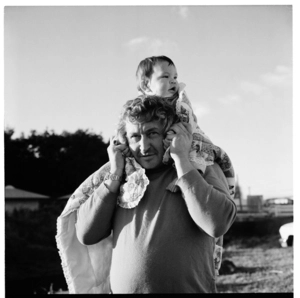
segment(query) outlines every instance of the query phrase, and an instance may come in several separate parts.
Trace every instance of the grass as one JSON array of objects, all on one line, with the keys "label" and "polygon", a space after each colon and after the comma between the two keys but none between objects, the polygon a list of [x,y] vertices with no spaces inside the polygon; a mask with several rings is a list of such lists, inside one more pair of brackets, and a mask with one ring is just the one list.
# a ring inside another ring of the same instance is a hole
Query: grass
[{"label": "grass", "polygon": [[234,240],[224,246],[223,260],[230,260],[235,266],[233,273],[221,274],[217,277],[217,288],[219,293],[285,293],[294,291],[293,283],[294,279],[293,275],[293,247],[282,248],[278,241],[278,236],[273,236],[261,238],[255,237]]}]

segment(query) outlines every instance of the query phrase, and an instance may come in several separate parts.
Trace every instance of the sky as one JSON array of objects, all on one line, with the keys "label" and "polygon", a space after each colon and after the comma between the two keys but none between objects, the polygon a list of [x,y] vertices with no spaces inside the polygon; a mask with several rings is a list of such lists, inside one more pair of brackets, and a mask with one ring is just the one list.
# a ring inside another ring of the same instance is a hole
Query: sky
[{"label": "sky", "polygon": [[113,135],[122,105],[137,95],[135,73],[138,63],[144,58],[155,55],[166,55],[174,61],[178,72],[178,81],[186,83],[186,92],[192,103],[200,127],[216,145],[224,149],[232,160],[239,184],[244,198],[248,195],[261,195],[265,198],[293,195],[293,93],[292,89],[293,75],[293,32],[292,5],[156,6],[8,6],[4,8],[4,128],[14,128],[16,137],[23,133],[27,136],[32,129],[41,133],[47,130],[59,133],[65,131],[74,132],[78,129],[87,129],[95,133],[101,133],[106,141]]}]

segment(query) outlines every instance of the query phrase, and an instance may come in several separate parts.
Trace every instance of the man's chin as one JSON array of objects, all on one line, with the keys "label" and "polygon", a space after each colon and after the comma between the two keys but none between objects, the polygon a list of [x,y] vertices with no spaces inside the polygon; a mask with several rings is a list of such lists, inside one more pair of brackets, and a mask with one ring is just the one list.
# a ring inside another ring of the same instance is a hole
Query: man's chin
[{"label": "man's chin", "polygon": [[145,158],[140,158],[138,162],[143,168],[147,170],[150,169],[154,169],[160,167],[162,165],[162,161],[158,160],[155,155],[154,157],[150,158],[151,157]]},{"label": "man's chin", "polygon": [[164,165],[163,163],[159,163],[161,164],[152,165],[144,166],[143,168],[146,170],[152,170],[157,169]]}]

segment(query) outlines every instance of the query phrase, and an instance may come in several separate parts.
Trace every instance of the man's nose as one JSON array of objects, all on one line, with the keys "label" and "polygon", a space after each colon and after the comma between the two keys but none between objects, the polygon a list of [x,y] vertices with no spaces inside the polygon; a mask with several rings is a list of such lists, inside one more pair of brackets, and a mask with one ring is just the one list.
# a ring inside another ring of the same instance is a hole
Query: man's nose
[{"label": "man's nose", "polygon": [[141,154],[144,154],[142,155],[146,154],[150,147],[150,141],[147,137],[143,137],[142,135],[140,142],[140,150]]}]

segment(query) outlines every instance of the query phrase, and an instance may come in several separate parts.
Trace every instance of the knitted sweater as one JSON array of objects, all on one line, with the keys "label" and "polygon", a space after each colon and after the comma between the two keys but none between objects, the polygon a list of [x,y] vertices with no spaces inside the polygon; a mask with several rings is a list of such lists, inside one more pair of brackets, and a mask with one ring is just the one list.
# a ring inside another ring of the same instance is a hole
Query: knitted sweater
[{"label": "knitted sweater", "polygon": [[117,205],[118,194],[110,192],[103,183],[97,188],[89,199],[80,206],[76,225],[78,241],[97,242],[113,233],[112,239],[113,249],[110,274],[112,293],[197,293],[216,292],[213,254],[215,242],[214,238],[223,235],[229,228],[235,219],[236,207],[230,197],[229,191],[225,177],[219,166],[215,164],[207,168],[203,178],[196,169],[191,171],[177,180],[176,170],[171,166],[164,166],[157,170],[145,171],[150,182],[139,205],[132,209],[125,209]]}]

